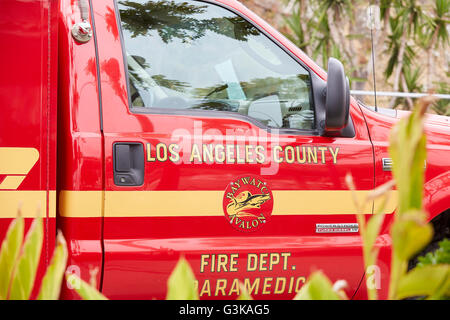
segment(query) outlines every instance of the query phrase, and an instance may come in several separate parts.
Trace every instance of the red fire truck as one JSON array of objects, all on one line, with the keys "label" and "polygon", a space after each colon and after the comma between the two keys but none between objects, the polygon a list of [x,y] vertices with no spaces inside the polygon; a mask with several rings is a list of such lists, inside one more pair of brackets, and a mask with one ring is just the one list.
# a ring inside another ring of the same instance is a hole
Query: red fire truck
[{"label": "red fire truck", "polygon": [[[351,97],[341,62],[330,58],[328,74],[288,40],[238,1],[147,0],[3,0],[0,4],[1,65],[0,92],[0,239],[20,206],[28,228],[38,209],[45,218],[45,240],[38,275],[42,275],[53,251],[57,229],[62,231],[67,241],[69,253],[68,269],[88,281],[91,270],[97,270],[97,288],[111,299],[165,299],[167,279],[182,254],[194,270],[201,299],[235,299],[241,281],[255,299],[291,299],[312,271],[321,269],[334,281],[345,278],[349,285],[345,292],[352,298],[365,298],[363,258],[354,203],[344,177],[351,172],[359,198],[391,179],[391,160],[388,153],[388,134],[401,115],[394,110],[372,110]],[[436,229],[435,241],[448,235],[450,199],[450,118],[429,114],[426,126],[428,155],[426,163],[425,206]],[[391,245],[389,228],[396,206],[395,192],[385,210],[386,220],[376,244],[380,248],[379,267],[380,297],[386,297]],[[381,203],[368,203],[363,212],[369,218]],[[61,292],[64,299],[78,297],[65,283]]]}]

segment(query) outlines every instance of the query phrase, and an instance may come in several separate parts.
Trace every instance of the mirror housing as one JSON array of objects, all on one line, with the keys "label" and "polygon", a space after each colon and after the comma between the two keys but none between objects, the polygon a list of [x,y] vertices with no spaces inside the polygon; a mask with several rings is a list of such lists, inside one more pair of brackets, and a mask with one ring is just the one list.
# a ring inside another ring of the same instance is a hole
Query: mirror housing
[{"label": "mirror housing", "polygon": [[326,109],[325,126],[325,132],[335,132],[345,128],[349,120],[350,98],[349,83],[344,71],[344,67],[340,61],[334,58],[329,58],[328,65],[328,71],[326,91],[326,101],[325,105]]}]

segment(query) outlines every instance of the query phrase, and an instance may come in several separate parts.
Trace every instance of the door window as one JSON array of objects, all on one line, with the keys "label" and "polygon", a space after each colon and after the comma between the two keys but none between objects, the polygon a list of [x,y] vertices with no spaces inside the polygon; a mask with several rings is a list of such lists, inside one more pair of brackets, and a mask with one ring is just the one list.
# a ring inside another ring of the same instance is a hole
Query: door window
[{"label": "door window", "polygon": [[206,110],[234,112],[253,118],[269,127],[279,128],[314,129],[314,113],[311,100],[311,83],[308,71],[254,26],[243,18],[224,8],[204,2],[179,0],[165,1],[140,0],[140,1],[118,1],[128,72],[131,106],[136,111],[143,108]]}]

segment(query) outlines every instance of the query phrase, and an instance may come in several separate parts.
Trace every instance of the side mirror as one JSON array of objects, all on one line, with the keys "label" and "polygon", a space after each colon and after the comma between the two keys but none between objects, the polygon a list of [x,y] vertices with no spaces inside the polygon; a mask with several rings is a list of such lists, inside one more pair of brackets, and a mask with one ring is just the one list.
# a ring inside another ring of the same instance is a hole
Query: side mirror
[{"label": "side mirror", "polygon": [[342,130],[347,125],[349,117],[350,97],[349,82],[345,75],[343,66],[341,62],[334,58],[330,58],[328,62],[328,71],[326,93],[326,109],[325,132],[332,132]]}]

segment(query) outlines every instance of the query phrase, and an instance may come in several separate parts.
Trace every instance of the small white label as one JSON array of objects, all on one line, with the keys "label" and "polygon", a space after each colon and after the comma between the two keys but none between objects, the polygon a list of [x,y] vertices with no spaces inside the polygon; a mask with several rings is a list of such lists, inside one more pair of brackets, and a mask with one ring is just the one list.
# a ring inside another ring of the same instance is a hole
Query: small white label
[{"label": "small white label", "polygon": [[357,233],[359,230],[359,225],[356,223],[338,223],[336,224],[316,224],[316,233]]}]

